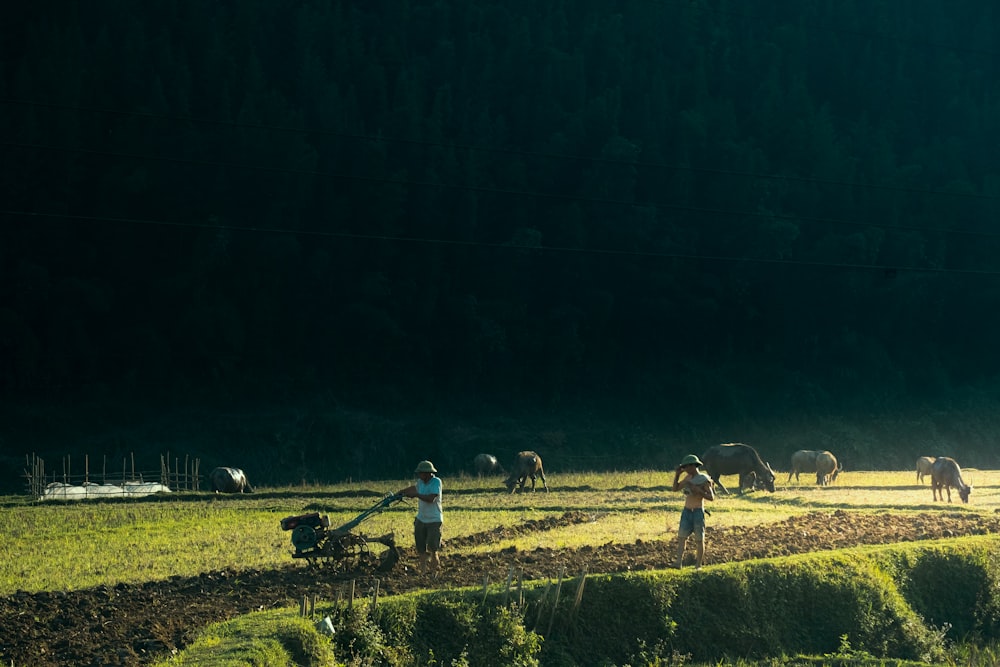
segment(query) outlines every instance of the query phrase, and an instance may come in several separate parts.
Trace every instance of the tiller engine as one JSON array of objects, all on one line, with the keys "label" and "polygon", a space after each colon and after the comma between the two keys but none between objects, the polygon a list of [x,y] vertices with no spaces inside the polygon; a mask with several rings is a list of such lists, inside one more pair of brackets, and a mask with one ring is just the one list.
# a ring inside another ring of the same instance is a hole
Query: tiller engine
[{"label": "tiller engine", "polygon": [[[292,558],[305,558],[310,565],[329,568],[341,572],[373,573],[390,571],[400,557],[392,532],[376,537],[350,532],[371,516],[383,511],[393,504],[402,500],[402,496],[393,494],[386,497],[350,521],[336,528],[330,528],[329,517],[315,512],[283,518],[280,522],[282,530],[291,532],[291,541],[295,549]],[[374,552],[372,546],[379,545]]]}]

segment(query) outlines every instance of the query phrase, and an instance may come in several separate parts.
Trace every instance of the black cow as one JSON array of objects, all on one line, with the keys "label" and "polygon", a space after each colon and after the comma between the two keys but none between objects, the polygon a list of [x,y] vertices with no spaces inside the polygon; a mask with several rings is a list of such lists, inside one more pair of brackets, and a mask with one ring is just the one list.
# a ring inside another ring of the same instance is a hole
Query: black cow
[{"label": "black cow", "polygon": [[477,475],[482,476],[486,475],[499,474],[503,474],[503,469],[494,455],[486,453],[480,453],[475,457],[473,462]]},{"label": "black cow", "polygon": [[[763,461],[753,447],[740,443],[732,443],[711,446],[701,457],[705,470],[712,478],[717,487],[727,494],[730,492],[721,483],[719,479],[722,475],[739,475],[740,480],[739,485],[741,494],[744,487],[764,487],[767,491],[774,492],[774,473],[769,464]],[[751,482],[750,477],[751,473],[757,478]]]},{"label": "black cow", "polygon": [[816,473],[816,460],[821,451],[813,450],[798,450],[791,456],[791,468],[788,479],[790,483],[793,474],[798,482],[799,476],[801,472]]},{"label": "black cow", "polygon": [[253,489],[250,484],[245,474],[241,469],[226,467],[217,467],[210,473],[210,479],[213,490],[217,493],[253,493]]}]

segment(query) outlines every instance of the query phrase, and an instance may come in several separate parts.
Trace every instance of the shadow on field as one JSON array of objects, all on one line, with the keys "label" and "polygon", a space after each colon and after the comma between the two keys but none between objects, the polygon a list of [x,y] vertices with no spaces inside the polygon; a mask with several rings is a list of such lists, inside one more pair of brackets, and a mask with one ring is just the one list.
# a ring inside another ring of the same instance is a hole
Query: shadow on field
[{"label": "shadow on field", "polygon": [[978,514],[981,509],[971,504],[965,506],[961,503],[934,502],[917,504],[911,503],[891,503],[879,502],[880,496],[873,494],[872,503],[844,502],[824,502],[822,497],[803,498],[802,496],[790,497],[782,497],[777,491],[772,498],[768,500],[769,503],[778,506],[824,509],[891,511],[913,511],[938,512],[945,510],[959,514]]}]

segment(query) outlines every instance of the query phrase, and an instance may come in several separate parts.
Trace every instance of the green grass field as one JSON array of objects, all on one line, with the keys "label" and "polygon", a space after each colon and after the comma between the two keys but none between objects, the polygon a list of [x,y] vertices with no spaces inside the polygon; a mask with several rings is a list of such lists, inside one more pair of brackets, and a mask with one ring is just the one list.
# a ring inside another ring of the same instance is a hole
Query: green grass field
[{"label": "green grass field", "polygon": [[[21,497],[0,498],[0,596],[17,591],[69,590],[122,582],[135,583],[228,568],[268,568],[291,563],[289,534],[280,530],[279,520],[286,516],[314,510],[327,514],[336,526],[351,520],[386,494],[411,483],[408,479],[302,488],[266,488],[245,496],[185,493],[145,499],[33,502]],[[525,551],[541,546],[554,548],[660,539],[673,530],[680,496],[670,491],[671,472],[639,471],[634,472],[549,474],[550,493],[506,494],[497,479],[480,480],[474,477],[445,478],[446,540],[574,510],[601,515],[602,521],[584,523],[468,550],[498,550],[513,544]],[[914,471],[844,473],[833,486],[820,488],[805,474],[800,482],[787,483],[787,473],[778,473],[778,491],[719,497],[712,507],[712,526],[754,525],[779,521],[796,514],[822,509],[907,512],[938,510],[991,513],[1000,511],[1000,471],[964,470],[965,479],[975,487],[969,504],[933,502],[930,484],[917,484]],[[415,507],[401,503],[363,523],[365,533],[408,535]],[[723,478],[723,484],[735,484],[735,478]]]}]

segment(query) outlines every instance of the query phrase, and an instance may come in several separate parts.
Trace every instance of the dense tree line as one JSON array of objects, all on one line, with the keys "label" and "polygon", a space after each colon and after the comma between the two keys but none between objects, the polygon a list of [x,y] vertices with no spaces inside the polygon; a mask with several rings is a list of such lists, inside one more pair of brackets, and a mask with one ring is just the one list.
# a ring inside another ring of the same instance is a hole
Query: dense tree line
[{"label": "dense tree line", "polygon": [[552,407],[601,402],[647,410],[733,416],[759,409],[784,412],[899,405],[995,388],[998,370],[991,313],[1000,293],[995,218],[1000,193],[997,11],[988,3],[783,1],[750,6],[725,0],[461,0],[134,2],[103,0],[17,6],[0,25],[1,218],[0,233],[0,391],[4,396],[45,398],[95,392],[171,400],[231,396],[263,400],[321,392],[346,401],[431,405],[444,400]]}]

